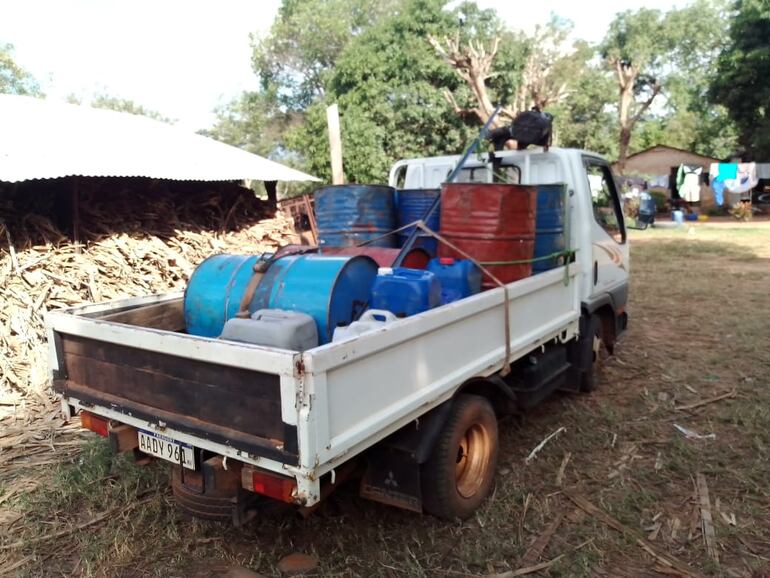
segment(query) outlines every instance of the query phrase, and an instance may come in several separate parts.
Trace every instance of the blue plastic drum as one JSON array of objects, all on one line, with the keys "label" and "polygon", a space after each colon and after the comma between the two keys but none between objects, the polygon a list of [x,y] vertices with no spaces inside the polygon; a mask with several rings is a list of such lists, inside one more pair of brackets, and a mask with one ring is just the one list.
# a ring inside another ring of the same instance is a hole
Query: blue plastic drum
[{"label": "blue plastic drum", "polygon": [[[395,191],[392,187],[377,185],[340,185],[321,188],[314,193],[315,213],[317,223],[320,248],[354,246],[366,241],[382,236],[396,228]],[[396,247],[397,241],[395,234],[373,242],[368,246],[385,247]]]},{"label": "blue plastic drum", "polygon": [[[566,190],[564,185],[555,184],[551,185],[541,185],[537,187],[536,233],[534,251],[534,258],[539,259],[555,253],[562,253],[565,249],[565,242],[564,227]],[[563,261],[563,257],[554,257],[549,259],[535,260],[532,265],[533,274],[541,273],[559,266]]]},{"label": "blue plastic drum", "polygon": [[184,315],[187,333],[207,337],[219,337],[226,321],[236,315],[247,285],[254,273],[252,268],[259,258],[259,255],[237,255],[221,254],[209,257],[196,268],[188,283],[184,296]]},{"label": "blue plastic drum", "polygon": [[[397,218],[399,228],[415,221],[424,219],[425,214],[430,208],[435,200],[440,194],[440,189],[406,189],[398,191],[397,196],[398,201]],[[425,249],[434,257],[437,253],[437,240],[421,231],[413,246]],[[440,205],[434,211],[426,221],[426,226],[438,233],[440,225]],[[410,228],[399,233],[401,246],[414,228]]]},{"label": "blue plastic drum", "polygon": [[335,327],[347,325],[358,318],[368,306],[373,284],[379,268],[373,259],[363,256],[347,257],[343,256],[295,255],[281,258],[272,264],[258,286],[250,306],[250,311],[267,308],[302,312],[313,317],[317,325],[320,344],[331,342]]}]

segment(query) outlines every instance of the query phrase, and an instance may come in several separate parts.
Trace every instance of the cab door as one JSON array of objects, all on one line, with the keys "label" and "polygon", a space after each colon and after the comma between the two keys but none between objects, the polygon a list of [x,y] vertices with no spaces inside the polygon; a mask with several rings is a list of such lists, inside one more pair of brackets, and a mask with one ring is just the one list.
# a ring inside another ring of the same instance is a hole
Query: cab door
[{"label": "cab door", "polygon": [[603,159],[585,156],[583,160],[591,194],[593,218],[591,223],[592,287],[590,294],[594,296],[609,293],[617,297],[614,301],[622,301],[621,307],[625,305],[629,265],[629,253],[626,230],[620,197],[611,168]]}]

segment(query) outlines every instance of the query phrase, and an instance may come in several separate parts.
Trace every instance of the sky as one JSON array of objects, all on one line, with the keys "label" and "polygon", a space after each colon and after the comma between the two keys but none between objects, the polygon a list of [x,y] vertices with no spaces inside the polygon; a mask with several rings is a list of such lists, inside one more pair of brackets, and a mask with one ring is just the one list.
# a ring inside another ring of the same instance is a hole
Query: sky
[{"label": "sky", "polygon": [[[70,94],[86,101],[98,93],[128,99],[173,119],[183,128],[196,130],[209,127],[215,120],[213,109],[247,90],[257,88],[256,77],[252,69],[250,35],[267,33],[281,0],[130,0],[3,0],[0,22],[0,44],[14,44],[14,60],[35,77],[49,98],[64,100]],[[675,6],[670,0],[591,0],[590,7],[576,0],[476,0],[481,7],[494,9],[513,28],[531,32],[537,24],[545,23],[553,13],[574,21],[575,36],[591,41],[600,41],[613,15],[619,11],[644,7],[668,10]]]}]

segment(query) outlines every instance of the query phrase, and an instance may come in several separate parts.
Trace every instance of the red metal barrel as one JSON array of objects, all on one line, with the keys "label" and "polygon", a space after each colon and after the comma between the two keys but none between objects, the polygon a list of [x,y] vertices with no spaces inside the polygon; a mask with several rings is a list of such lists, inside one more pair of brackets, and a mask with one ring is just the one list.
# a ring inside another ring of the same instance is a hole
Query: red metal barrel
[{"label": "red metal barrel", "polygon": [[[501,184],[469,183],[453,183],[443,185],[441,196],[441,235],[481,263],[532,260],[534,251],[537,188],[532,186]],[[531,262],[484,266],[504,283],[509,283],[531,275]],[[445,245],[439,244],[439,257],[463,258],[460,254]],[[497,285],[485,274],[483,280],[483,288],[492,288]]]},{"label": "red metal barrel", "polygon": [[[324,247],[321,252],[325,255],[340,255],[353,256],[362,255],[370,257],[381,267],[391,267],[401,250],[400,249],[365,246],[363,247]],[[417,247],[410,250],[407,254],[401,266],[406,268],[415,269],[426,269],[431,256],[425,249]]]}]

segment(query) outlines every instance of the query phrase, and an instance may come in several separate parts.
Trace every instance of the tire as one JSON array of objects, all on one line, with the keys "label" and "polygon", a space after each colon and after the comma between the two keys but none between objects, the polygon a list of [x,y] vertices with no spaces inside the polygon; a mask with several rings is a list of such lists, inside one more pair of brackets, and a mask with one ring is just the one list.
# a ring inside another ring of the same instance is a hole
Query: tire
[{"label": "tire", "polygon": [[236,494],[228,492],[219,492],[197,493],[185,487],[182,481],[181,466],[172,466],[172,491],[177,505],[185,512],[195,517],[208,520],[225,522],[232,521]]},{"label": "tire", "polygon": [[476,395],[462,394],[456,398],[430,457],[422,468],[421,478],[423,507],[426,512],[442,519],[465,519],[471,516],[487,497],[493,486],[498,454],[498,428],[494,410],[488,399]]},{"label": "tire", "polygon": [[601,318],[597,315],[591,315],[588,320],[587,326],[586,339],[583,344],[581,355],[586,356],[585,365],[586,369],[581,373],[580,378],[579,391],[587,393],[594,391],[596,384],[596,374],[600,359],[600,355],[603,344]]}]

